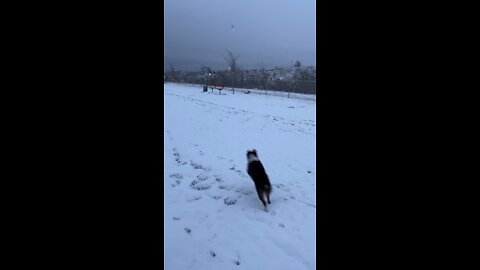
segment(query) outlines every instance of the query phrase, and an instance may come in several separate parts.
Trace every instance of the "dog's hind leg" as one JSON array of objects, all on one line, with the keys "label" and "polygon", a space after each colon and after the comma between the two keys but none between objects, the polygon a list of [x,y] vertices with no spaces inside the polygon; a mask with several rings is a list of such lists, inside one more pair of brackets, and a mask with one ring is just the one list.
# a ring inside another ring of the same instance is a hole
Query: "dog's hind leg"
[{"label": "dog's hind leg", "polygon": [[266,209],[266,203],[263,197],[263,191],[261,191],[257,190],[257,191],[259,198],[263,204],[263,205]]},{"label": "dog's hind leg", "polygon": [[271,187],[267,185],[264,187],[266,187],[266,191],[265,193],[267,200],[268,204],[271,204],[270,197],[269,198],[271,191]]}]

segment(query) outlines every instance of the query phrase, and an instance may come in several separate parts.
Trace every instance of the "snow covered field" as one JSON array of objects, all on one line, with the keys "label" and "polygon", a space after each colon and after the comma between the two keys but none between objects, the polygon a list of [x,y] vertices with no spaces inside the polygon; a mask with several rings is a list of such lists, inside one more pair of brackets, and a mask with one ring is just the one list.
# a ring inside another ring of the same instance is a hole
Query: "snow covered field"
[{"label": "snow covered field", "polygon": [[[164,169],[165,212],[164,216],[165,254],[165,269],[170,270],[226,270],[230,269],[289,270],[315,269],[316,228],[316,128],[315,101],[264,95],[226,92],[219,96],[218,91],[203,93],[201,87],[165,83],[164,88]],[[255,147],[273,186],[268,212],[264,211],[252,181],[246,172],[246,150]]]},{"label": "snow covered field", "polygon": [[[235,88],[235,92],[239,93],[242,92],[250,91],[251,93],[260,94],[265,94],[273,96],[279,96],[283,97],[300,99],[316,101],[316,96],[317,95],[296,93],[283,91],[279,91],[267,90],[268,91],[257,89]],[[179,83],[176,85],[181,85],[195,87],[199,88],[198,87],[202,88],[203,86],[204,85],[199,85],[184,83]],[[228,92],[232,93],[233,92],[231,87],[225,87],[223,91],[224,92]],[[214,92],[218,92],[218,90],[214,90]],[[209,91],[211,91],[210,89],[209,87]]]}]

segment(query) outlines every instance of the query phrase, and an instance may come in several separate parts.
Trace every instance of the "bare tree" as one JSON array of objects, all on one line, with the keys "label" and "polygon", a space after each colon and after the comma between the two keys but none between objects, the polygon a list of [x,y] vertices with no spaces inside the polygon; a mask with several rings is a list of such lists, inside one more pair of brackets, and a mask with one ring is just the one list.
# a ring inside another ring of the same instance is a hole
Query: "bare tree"
[{"label": "bare tree", "polygon": [[226,80],[227,82],[227,77],[224,72],[219,72],[218,75],[218,79],[220,83],[225,84]]},{"label": "bare tree", "polygon": [[244,72],[242,71],[240,71],[240,87],[243,88],[244,86]]},{"label": "bare tree", "polygon": [[294,79],[296,80],[311,81],[315,81],[316,79],[315,73],[314,71],[307,68],[297,68],[295,71],[294,75]]},{"label": "bare tree", "polygon": [[294,65],[294,67],[298,68],[301,67],[301,62],[298,60],[297,60]]},{"label": "bare tree", "polygon": [[229,72],[230,72],[232,88],[234,94],[234,88],[238,80],[238,75],[239,77],[241,67],[238,63],[238,61],[239,55],[235,56],[232,52],[227,49],[226,48],[227,54],[224,58],[228,65]]},{"label": "bare tree", "polygon": [[208,91],[208,88],[211,82],[209,73],[211,73],[211,70],[209,66],[201,65],[200,70],[200,74],[202,75],[203,79],[204,86],[203,90],[204,92]]},{"label": "bare tree", "polygon": [[208,66],[202,65],[200,69],[203,74],[209,74],[207,73],[211,72],[212,69]]},{"label": "bare tree", "polygon": [[267,87],[266,87],[269,77],[269,75],[266,69],[263,65],[259,65],[259,72],[262,85],[263,90],[264,88],[266,95],[267,93]]},{"label": "bare tree", "polygon": [[177,77],[177,70],[176,70],[174,65],[171,63],[169,63],[170,69],[169,74],[173,82],[175,82]]}]

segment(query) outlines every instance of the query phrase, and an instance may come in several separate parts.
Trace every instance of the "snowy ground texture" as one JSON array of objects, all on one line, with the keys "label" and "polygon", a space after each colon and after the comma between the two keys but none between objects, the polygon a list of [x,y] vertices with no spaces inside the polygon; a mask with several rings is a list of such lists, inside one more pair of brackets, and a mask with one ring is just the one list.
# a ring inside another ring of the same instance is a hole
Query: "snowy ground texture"
[{"label": "snowy ground texture", "polygon": [[[164,224],[165,270],[222,270],[235,269],[288,270],[316,269],[315,251],[316,247],[316,126],[316,101],[256,94],[244,94],[240,92],[204,93],[201,87],[166,83],[164,87],[164,139],[164,174],[165,209]],[[253,182],[246,172],[246,150],[255,147],[273,186],[271,202],[266,213],[257,195]]]}]

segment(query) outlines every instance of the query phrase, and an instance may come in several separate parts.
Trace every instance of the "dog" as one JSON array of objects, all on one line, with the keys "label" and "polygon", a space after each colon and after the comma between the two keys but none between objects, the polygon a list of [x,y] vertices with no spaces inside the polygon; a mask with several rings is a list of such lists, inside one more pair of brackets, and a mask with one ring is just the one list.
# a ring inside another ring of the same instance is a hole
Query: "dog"
[{"label": "dog", "polygon": [[254,182],[255,184],[256,190],[265,210],[267,210],[267,206],[264,197],[265,194],[268,204],[271,204],[270,199],[270,194],[272,190],[271,184],[264,168],[261,162],[258,157],[257,151],[254,149],[247,151],[247,161],[248,163],[247,168],[247,172]]}]

